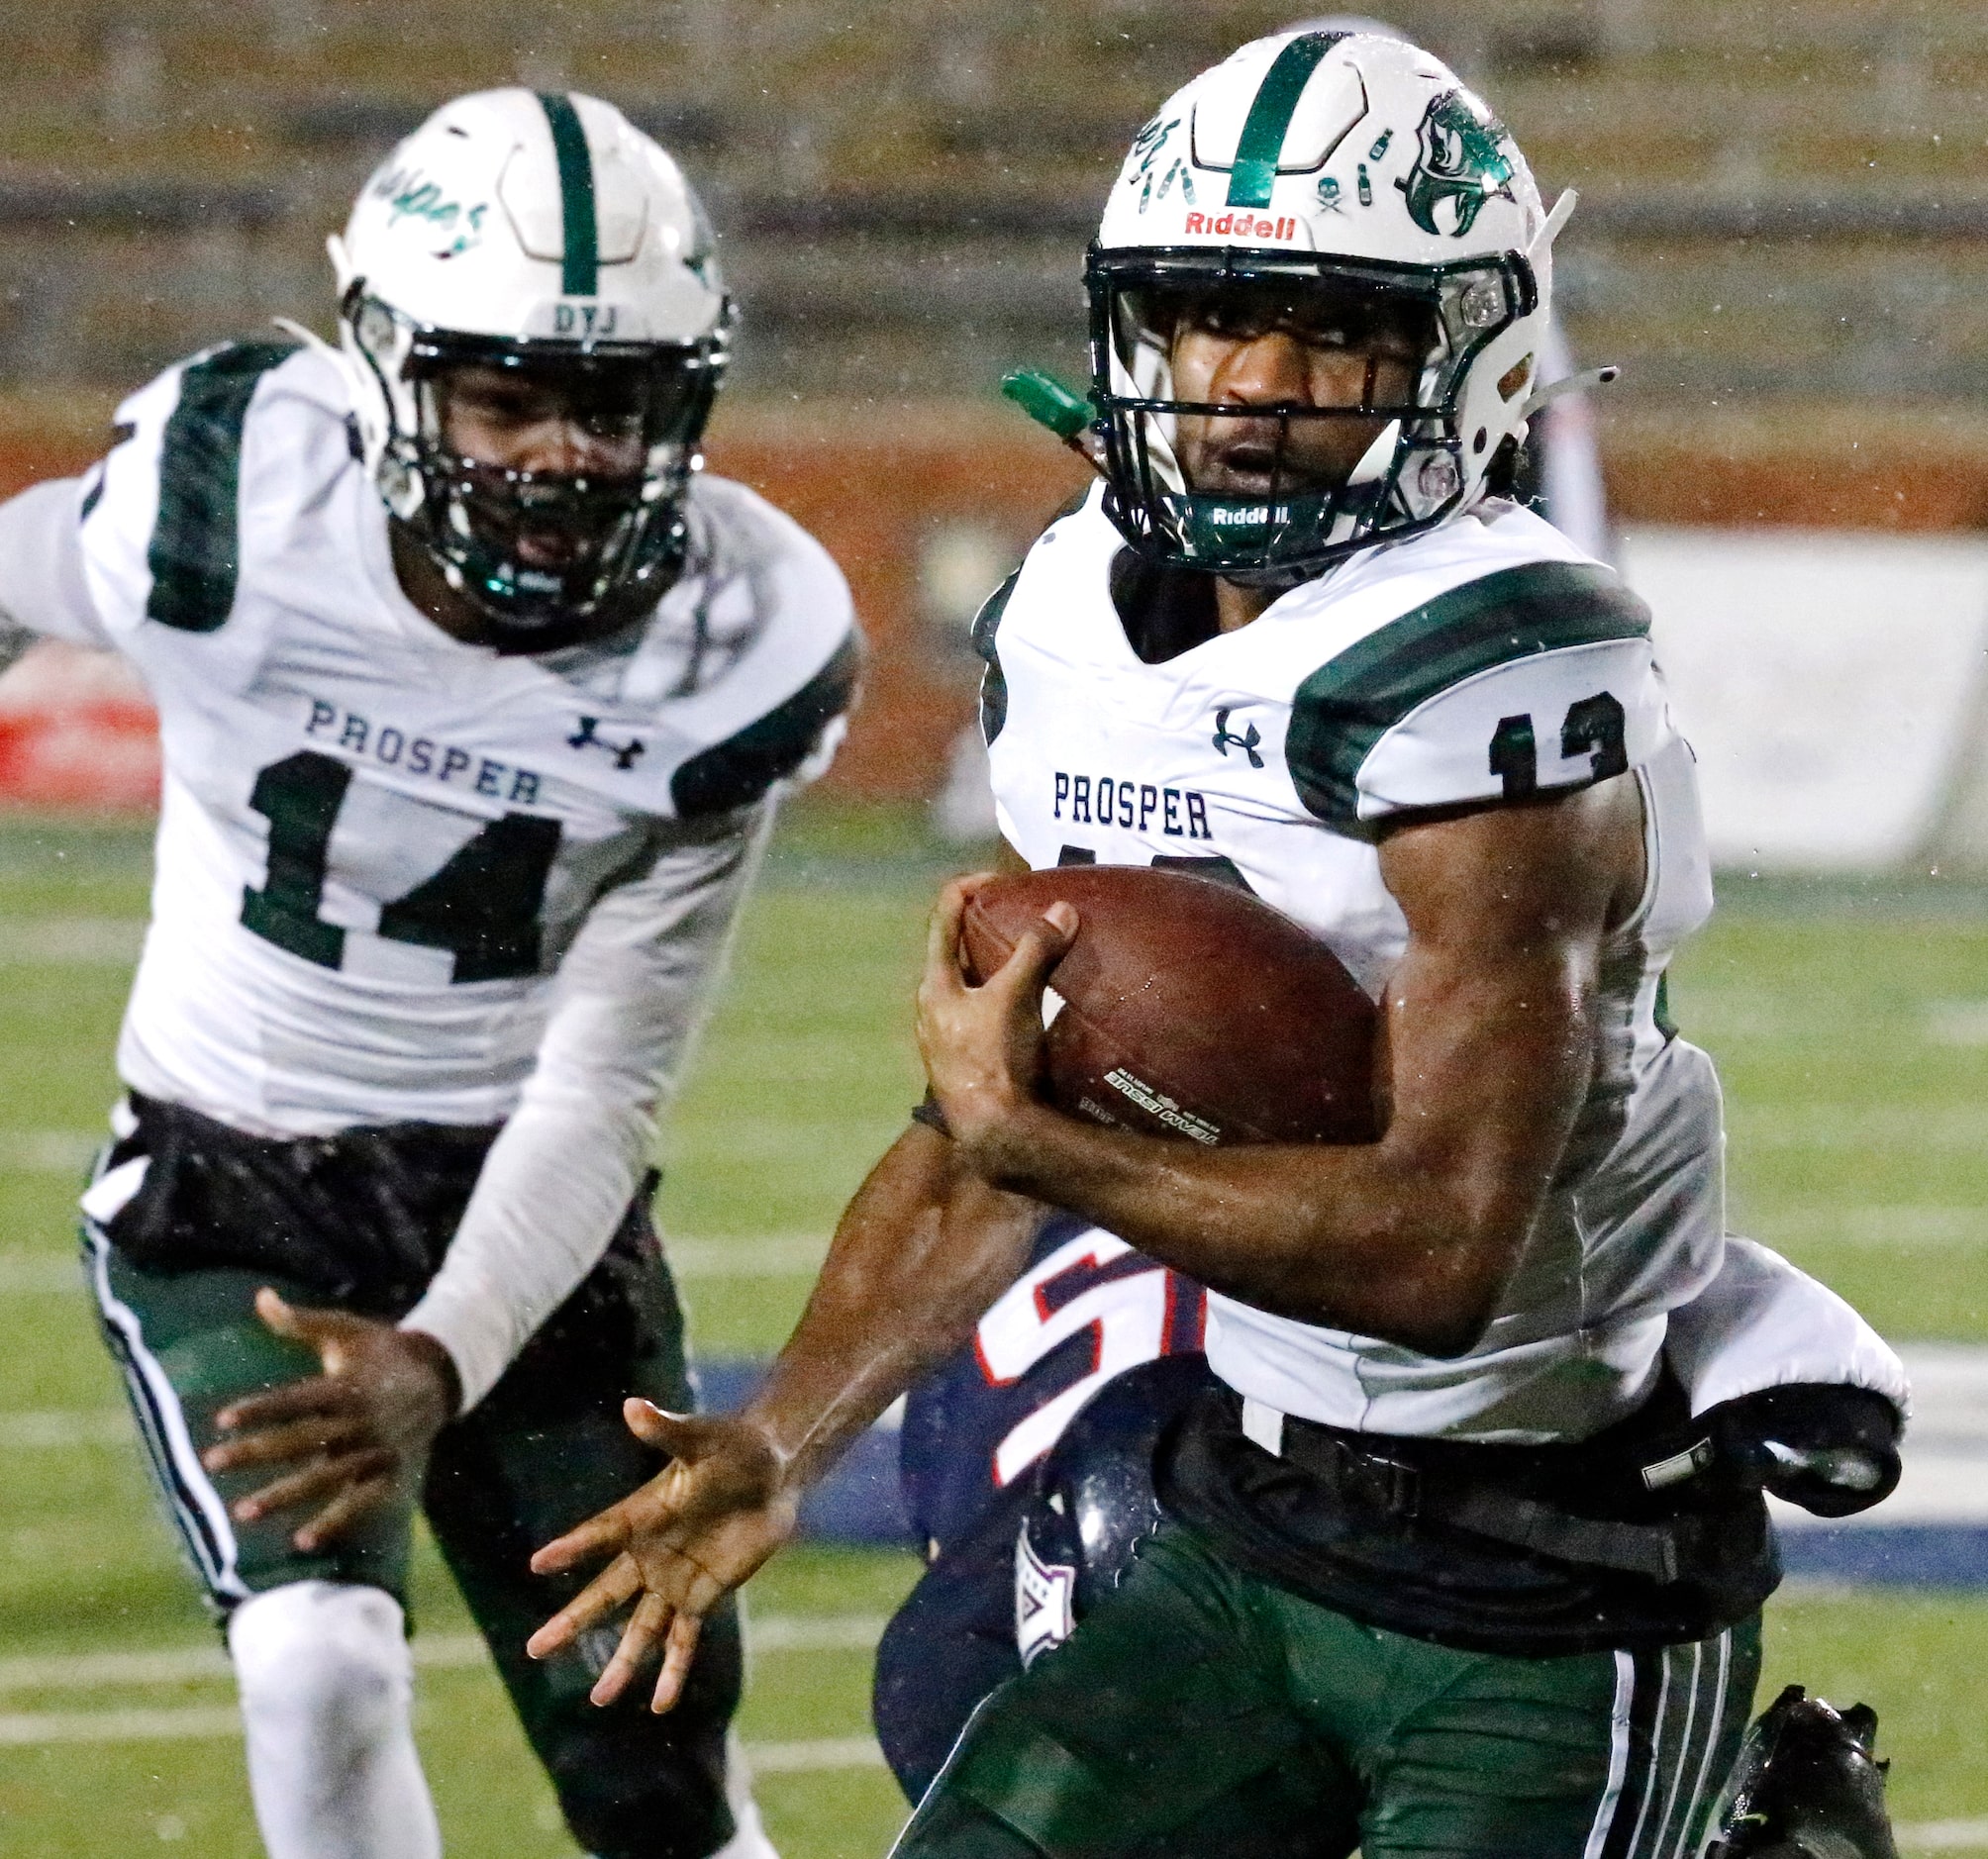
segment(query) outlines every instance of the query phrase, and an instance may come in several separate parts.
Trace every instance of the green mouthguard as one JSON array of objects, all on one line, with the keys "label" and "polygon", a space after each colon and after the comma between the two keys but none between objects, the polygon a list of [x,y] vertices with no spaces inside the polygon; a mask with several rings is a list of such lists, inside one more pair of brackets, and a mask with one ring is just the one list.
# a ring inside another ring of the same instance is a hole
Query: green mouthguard
[{"label": "green mouthguard", "polygon": [[1046,428],[1066,442],[1074,440],[1092,424],[1096,414],[1087,400],[1048,374],[1035,369],[1016,369],[1003,376],[1000,392],[1033,420]]}]

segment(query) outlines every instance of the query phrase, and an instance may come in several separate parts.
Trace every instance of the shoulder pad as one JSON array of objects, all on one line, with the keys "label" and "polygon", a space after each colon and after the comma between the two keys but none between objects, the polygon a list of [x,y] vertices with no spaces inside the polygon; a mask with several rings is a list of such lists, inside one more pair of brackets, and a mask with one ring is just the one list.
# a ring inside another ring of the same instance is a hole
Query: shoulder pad
[{"label": "shoulder pad", "polygon": [[298,351],[295,342],[235,342],[198,356],[181,370],[177,399],[163,426],[159,450],[157,515],[146,557],[152,576],[146,617],[177,630],[206,634],[224,626],[234,605],[240,558],[240,469],[244,428],[249,404],[262,377]]},{"label": "shoulder pad", "polygon": [[[1286,746],[1290,774],[1309,812],[1346,831],[1360,819],[1359,774],[1378,743],[1410,715],[1445,692],[1505,667],[1570,648],[1647,639],[1650,613],[1611,570],[1595,564],[1549,560],[1508,569],[1465,583],[1379,627],[1306,677],[1296,693]],[[1423,796],[1422,805],[1495,797],[1496,791]],[[1598,750],[1591,767],[1591,779],[1622,771]],[[1505,793],[1531,791],[1508,780]]]},{"label": "shoulder pad", "polygon": [[986,599],[971,625],[972,645],[984,664],[980,692],[980,723],[984,740],[991,745],[1006,723],[1007,687],[996,646],[996,635],[1022,571],[1018,568]]},{"label": "shoulder pad", "polygon": [[862,663],[861,636],[852,631],[845,635],[828,661],[802,687],[770,711],[730,737],[688,758],[670,777],[671,798],[680,819],[695,819],[735,810],[757,801],[770,787],[798,771],[829,729],[853,701]]}]

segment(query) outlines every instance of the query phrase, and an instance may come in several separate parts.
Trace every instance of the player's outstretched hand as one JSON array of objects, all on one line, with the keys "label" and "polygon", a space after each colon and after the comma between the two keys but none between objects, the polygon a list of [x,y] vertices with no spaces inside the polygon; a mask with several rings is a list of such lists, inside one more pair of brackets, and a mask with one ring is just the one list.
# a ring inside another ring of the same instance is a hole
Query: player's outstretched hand
[{"label": "player's outstretched hand", "polygon": [[1047,974],[1068,948],[1077,927],[1077,912],[1066,902],[1053,903],[1041,921],[1022,934],[1006,962],[978,987],[969,985],[962,972],[960,949],[962,917],[976,889],[993,874],[977,874],[945,885],[930,918],[926,966],[917,995],[917,1034],[931,1086],[952,1135],[970,1158],[997,1139],[1017,1111],[1033,1101],[1044,1033],[1043,997]]},{"label": "player's outstretched hand", "polygon": [[611,1554],[609,1565],[527,1642],[530,1655],[545,1659],[635,1599],[617,1650],[590,1693],[595,1705],[610,1705],[660,1649],[662,1664],[650,1706],[658,1713],[675,1705],[691,1664],[703,1619],[725,1595],[739,1587],[793,1534],[799,1498],[786,1484],[779,1456],[759,1429],[734,1417],[676,1417],[636,1398],[623,1408],[628,1426],[646,1443],[668,1452],[672,1461],[649,1483],[538,1551],[531,1564],[537,1574],[561,1573]]},{"label": "player's outstretched hand", "polygon": [[444,1346],[433,1337],[344,1311],[291,1306],[266,1286],[256,1294],[256,1313],[271,1330],[317,1351],[324,1373],[238,1401],[217,1415],[218,1429],[233,1436],[203,1453],[206,1468],[219,1473],[249,1467],[294,1467],[234,1504],[233,1515],[242,1522],[312,1505],[321,1507],[291,1537],[296,1547],[308,1554],[349,1532],[382,1505],[412,1496],[423,1474],[430,1444],[456,1408],[455,1372]]}]

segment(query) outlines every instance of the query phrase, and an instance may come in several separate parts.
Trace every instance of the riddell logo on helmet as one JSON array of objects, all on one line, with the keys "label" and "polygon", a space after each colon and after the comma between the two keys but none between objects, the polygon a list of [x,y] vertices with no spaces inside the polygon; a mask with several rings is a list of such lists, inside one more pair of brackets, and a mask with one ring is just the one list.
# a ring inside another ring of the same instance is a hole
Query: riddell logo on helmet
[{"label": "riddell logo on helmet", "polygon": [[1289,240],[1296,236],[1298,221],[1291,217],[1264,218],[1247,212],[1214,215],[1192,212],[1185,217],[1186,233],[1271,240]]}]

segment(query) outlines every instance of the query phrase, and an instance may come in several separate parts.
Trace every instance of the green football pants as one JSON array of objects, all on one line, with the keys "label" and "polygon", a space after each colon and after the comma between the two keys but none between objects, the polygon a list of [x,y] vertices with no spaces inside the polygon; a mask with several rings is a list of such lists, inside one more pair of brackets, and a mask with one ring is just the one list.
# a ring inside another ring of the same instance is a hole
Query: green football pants
[{"label": "green football pants", "polygon": [[1758,1616],[1710,1640],[1661,1649],[1540,1659],[1466,1653],[1366,1626],[1237,1570],[1186,1527],[1169,1523],[1144,1545],[1124,1585],[1087,1616],[1076,1634],[985,1702],[900,1840],[893,1859],[1221,1859],[1239,1837],[1255,1853],[1272,1825],[1287,1826],[1289,1859],[1691,1859],[1740,1743],[1758,1675]]},{"label": "green football pants", "polygon": [[[586,1695],[618,1638],[618,1627],[597,1628],[564,1656],[537,1663],[523,1653],[526,1639],[585,1579],[533,1577],[527,1566],[532,1550],[632,1491],[664,1462],[627,1431],[619,1407],[633,1393],[677,1412],[692,1405],[677,1298],[642,1209],[635,1209],[601,1267],[546,1324],[487,1398],[436,1439],[422,1507],[578,1841],[604,1859],[704,1859],[735,1832],[726,1791],[726,1732],[741,1693],[742,1657],[737,1615],[728,1608],[707,1622],[683,1701],[666,1716],[650,1713],[641,1684],[610,1710],[594,1708]],[[221,1614],[251,1595],[307,1579],[373,1585],[403,1599],[413,1517],[408,1509],[376,1514],[354,1538],[306,1555],[289,1542],[301,1514],[237,1523],[227,1506],[268,1479],[267,1469],[210,1475],[198,1456],[215,1438],[214,1416],[236,1398],[319,1372],[314,1352],[273,1335],[252,1313],[253,1293],[265,1282],[301,1306],[324,1302],[312,1289],[275,1277],[220,1267],[161,1273],[134,1266],[98,1229],[85,1225],[84,1260],[106,1339],[121,1367],[159,1494],[212,1606]]]}]

